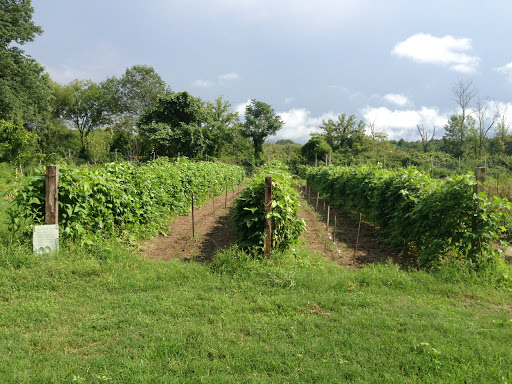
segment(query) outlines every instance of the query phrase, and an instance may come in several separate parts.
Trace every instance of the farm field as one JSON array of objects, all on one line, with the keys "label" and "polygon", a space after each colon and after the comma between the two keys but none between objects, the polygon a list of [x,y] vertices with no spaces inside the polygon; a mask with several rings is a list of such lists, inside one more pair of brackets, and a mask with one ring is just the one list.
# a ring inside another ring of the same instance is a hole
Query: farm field
[{"label": "farm field", "polygon": [[[229,244],[208,263],[193,261],[208,247],[200,244],[214,230],[225,235],[230,208],[219,198],[215,217],[198,215],[198,235],[177,253],[189,252],[190,258],[161,260],[114,242],[81,247],[69,243],[58,256],[40,258],[31,255],[28,249],[11,245],[0,250],[0,381],[8,383],[71,382],[97,383],[196,382],[325,382],[406,383],[439,382],[487,382],[506,383],[512,381],[512,290],[505,287],[497,288],[483,276],[476,277],[447,267],[437,273],[407,272],[392,264],[369,264],[362,253],[354,257],[336,257],[337,250],[328,245],[320,217],[303,203],[302,213],[313,236],[306,231],[304,244],[294,253],[277,253],[271,261],[255,261]],[[184,216],[172,222],[173,229],[182,220],[183,234],[160,238],[172,243],[190,230],[190,217]],[[349,255],[352,251],[348,241],[337,246]],[[211,206],[206,203],[201,209],[208,213]],[[362,250],[372,249],[363,242]]]}]

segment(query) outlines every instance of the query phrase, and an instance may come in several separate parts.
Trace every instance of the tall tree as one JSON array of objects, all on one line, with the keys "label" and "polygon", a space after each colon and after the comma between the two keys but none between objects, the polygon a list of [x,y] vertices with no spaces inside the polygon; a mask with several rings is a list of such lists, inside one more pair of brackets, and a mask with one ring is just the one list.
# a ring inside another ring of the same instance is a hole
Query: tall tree
[{"label": "tall tree", "polygon": [[459,109],[457,116],[451,116],[449,121],[445,128],[449,130],[445,136],[445,140],[456,140],[447,146],[450,147],[454,156],[463,156],[464,150],[465,142],[470,133],[470,129],[474,128],[475,122],[471,117],[472,112],[471,105],[478,92],[473,86],[471,81],[467,81],[459,80],[452,88],[453,99],[456,103]]},{"label": "tall tree", "polygon": [[204,128],[204,132],[207,143],[206,153],[210,156],[219,157],[224,147],[234,141],[235,132],[239,127],[239,120],[238,113],[230,112],[231,104],[220,96],[213,102],[207,102],[205,106],[206,122]]},{"label": "tall tree", "polygon": [[337,120],[328,119],[323,121],[320,127],[324,132],[323,134],[326,138],[327,143],[335,150],[345,153],[356,151],[357,152],[361,150],[364,145],[366,126],[362,120],[357,121],[356,116],[352,115],[343,114],[338,116]]},{"label": "tall tree", "polygon": [[187,91],[173,94],[160,97],[156,106],[142,114],[138,121],[139,131],[142,136],[151,143],[156,153],[160,155],[175,156],[179,154],[190,157],[197,157],[202,155],[205,150],[206,144],[202,125],[206,119],[206,114],[202,100],[190,95]]},{"label": "tall tree", "polygon": [[476,131],[475,126],[476,123],[474,118],[470,115],[466,115],[464,125],[462,122],[462,115],[451,115],[449,122],[444,126],[445,134],[443,137],[445,147],[448,153],[455,157],[461,157],[465,154],[471,152],[472,140]]},{"label": "tall tree", "polygon": [[489,115],[489,101],[478,98],[475,104],[474,112],[476,119],[476,128],[478,136],[478,154],[482,156],[482,153],[484,142],[487,137],[487,135],[498,119],[498,114]]},{"label": "tall tree", "polygon": [[256,165],[260,165],[263,164],[263,145],[267,137],[276,134],[277,132],[284,124],[280,116],[276,114],[269,104],[253,99],[247,106],[245,112],[245,121],[242,130],[242,135],[251,139],[254,146],[254,152]]},{"label": "tall tree", "polygon": [[424,125],[425,124],[418,124],[417,127],[419,135],[420,135],[423,151],[425,154],[428,150],[429,145],[430,145],[434,138],[435,134],[435,126],[434,126],[432,131],[427,130]]},{"label": "tall tree", "polygon": [[23,44],[33,41],[37,35],[42,34],[42,29],[32,21],[33,10],[30,0],[0,0],[0,119],[8,120],[20,115],[24,121],[30,121],[36,119],[39,113],[47,110],[51,96],[51,87],[49,77],[44,74],[44,68],[36,61],[25,54],[20,48]]},{"label": "tall tree", "polygon": [[63,100],[65,100],[60,107],[60,117],[69,122],[72,126],[78,130],[82,147],[82,151],[85,151],[87,147],[87,138],[94,130],[108,123],[111,115],[106,98],[105,93],[99,85],[89,80],[74,80],[69,84],[65,90],[60,90],[63,94]]}]

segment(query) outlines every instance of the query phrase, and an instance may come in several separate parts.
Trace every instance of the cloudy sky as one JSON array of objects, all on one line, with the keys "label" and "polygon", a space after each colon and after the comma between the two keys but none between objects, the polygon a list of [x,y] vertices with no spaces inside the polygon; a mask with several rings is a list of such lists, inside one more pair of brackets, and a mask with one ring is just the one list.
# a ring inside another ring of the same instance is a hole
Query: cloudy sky
[{"label": "cloudy sky", "polygon": [[234,110],[243,111],[248,100],[255,99],[269,103],[287,124],[276,136],[304,143],[324,120],[346,112],[375,125],[378,131],[387,133],[390,139],[418,140],[416,125],[436,126],[436,137],[442,136],[442,127],[456,110],[452,89],[459,81],[472,81],[481,98],[507,106],[512,119],[512,0],[506,0],[349,0],[32,0],[35,22],[44,28],[44,34],[25,47],[26,52],[43,64],[54,80],[65,83],[77,78],[101,81],[110,76],[119,76],[131,65],[142,64],[153,66],[174,91],[187,91],[208,101],[222,95],[231,102]]}]

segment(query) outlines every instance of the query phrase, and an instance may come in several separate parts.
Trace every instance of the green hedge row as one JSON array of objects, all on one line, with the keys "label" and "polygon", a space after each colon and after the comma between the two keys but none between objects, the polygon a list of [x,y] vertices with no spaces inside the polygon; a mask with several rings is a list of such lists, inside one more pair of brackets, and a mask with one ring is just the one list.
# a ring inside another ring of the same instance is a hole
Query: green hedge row
[{"label": "green hedge row", "polygon": [[[164,157],[143,165],[137,165],[129,162],[105,164],[99,166],[74,168],[62,166],[59,173],[59,225],[61,237],[80,239],[88,243],[98,236],[119,234],[144,236],[166,230],[166,222],[173,216],[187,214],[191,206],[192,192],[197,205],[202,204],[215,189],[216,196],[224,193],[226,186],[231,190],[242,183],[245,173],[241,167],[214,162],[192,162],[183,158],[176,162],[170,162]],[[45,178],[44,169],[40,168],[38,176],[25,178],[23,185],[16,193],[10,212],[10,218],[12,229],[29,233],[33,224],[44,224]]]},{"label": "green hedge row", "polygon": [[[441,180],[431,178],[428,174],[413,169],[387,170],[377,167],[360,166],[362,167],[307,167],[303,169],[308,185],[322,194],[334,205],[345,210],[363,214],[365,219],[377,226],[391,243],[409,250],[418,256],[419,264],[426,266],[435,265],[446,256],[465,258],[476,264],[495,255],[495,248],[491,244],[493,240],[498,240],[500,231],[504,230],[503,220],[510,207],[509,202],[496,198],[491,202],[484,193],[477,195],[473,193],[473,186],[476,182],[472,174],[454,176]],[[477,202],[482,206],[480,212],[475,209]],[[473,228],[472,222],[475,215],[477,225]]]},{"label": "green hedge row", "polygon": [[264,250],[264,243],[266,235],[265,226],[265,177],[272,176],[272,199],[270,216],[272,225],[272,249],[284,250],[297,243],[301,233],[305,228],[305,223],[303,219],[298,218],[299,203],[298,194],[293,187],[293,180],[286,167],[278,163],[272,163],[258,170],[250,185],[241,192],[239,197],[235,202],[234,224],[239,236],[239,244],[243,247],[259,252]]}]

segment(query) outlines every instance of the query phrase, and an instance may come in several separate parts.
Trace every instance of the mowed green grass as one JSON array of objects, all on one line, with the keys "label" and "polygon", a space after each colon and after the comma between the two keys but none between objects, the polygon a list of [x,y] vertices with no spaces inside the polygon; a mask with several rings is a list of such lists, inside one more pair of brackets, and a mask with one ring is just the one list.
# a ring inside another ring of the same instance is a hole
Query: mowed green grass
[{"label": "mowed green grass", "polygon": [[512,291],[508,287],[494,288],[486,283],[421,272],[405,272],[392,265],[377,265],[357,270],[347,270],[301,250],[296,256],[282,255],[272,262],[253,262],[235,249],[220,254],[213,264],[178,261],[164,262],[143,260],[114,243],[87,248],[64,244],[60,256],[33,257],[24,247],[0,247],[0,383],[11,383],[390,383],[512,383]]}]

